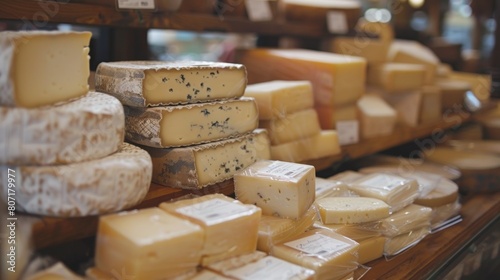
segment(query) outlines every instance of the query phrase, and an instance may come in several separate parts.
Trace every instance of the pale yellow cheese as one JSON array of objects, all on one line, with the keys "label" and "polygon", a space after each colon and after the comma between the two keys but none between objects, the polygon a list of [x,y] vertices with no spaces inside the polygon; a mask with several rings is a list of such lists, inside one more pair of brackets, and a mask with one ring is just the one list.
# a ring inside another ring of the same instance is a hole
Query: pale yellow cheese
[{"label": "pale yellow cheese", "polygon": [[251,84],[246,87],[244,95],[250,97],[254,98],[258,106],[259,112],[259,119],[264,120],[278,119],[287,117],[291,113],[312,108],[314,103],[312,84],[308,81],[303,80],[297,81],[292,81],[273,80],[269,81]]},{"label": "pale yellow cheese", "polygon": [[397,118],[397,112],[379,96],[374,94],[366,94],[357,101],[357,105],[361,129],[361,136],[364,138],[371,138],[379,136],[388,135],[392,133],[394,129]]},{"label": "pale yellow cheese", "polygon": [[390,42],[387,42],[374,39],[367,38],[349,37],[336,37],[329,43],[331,44],[328,48],[331,52],[341,54],[352,56],[356,56],[365,58],[369,64],[376,63],[382,63],[386,61],[390,46]]},{"label": "pale yellow cheese", "polygon": [[211,271],[207,269],[203,269],[191,278],[188,279],[193,280],[231,280],[232,278],[227,277],[217,273]]},{"label": "pale yellow cheese", "polygon": [[369,65],[367,79],[368,85],[380,87],[384,90],[395,94],[401,91],[417,90],[423,86],[425,82],[425,78],[426,70],[425,66],[417,64],[401,63],[382,63],[380,64],[373,64]]},{"label": "pale yellow cheese", "polygon": [[143,209],[103,216],[99,220],[96,241],[95,264],[98,269],[114,275],[121,275],[121,278],[132,277],[139,279],[164,279],[184,274],[194,268],[199,264],[204,241],[204,232],[201,227],[184,219],[178,218],[158,208]]},{"label": "pale yellow cheese", "polygon": [[457,200],[451,203],[436,207],[432,207],[431,224],[434,229],[435,227],[440,225],[444,222],[453,217],[459,215],[462,205],[459,201],[459,199],[457,199]]},{"label": "pale yellow cheese", "polygon": [[267,255],[265,252],[255,250],[249,253],[224,259],[219,261],[208,264],[203,268],[209,269],[218,273],[223,274],[230,270],[236,269],[246,265],[257,261],[263,258]]},{"label": "pale yellow cheese", "polygon": [[239,136],[249,132],[258,127],[258,109],[254,98],[243,97],[242,98],[222,101],[200,103],[187,105],[165,106],[147,108],[129,107],[125,107],[126,137],[131,142],[152,147],[163,148],[187,146],[221,140],[226,138]]},{"label": "pale yellow cheese", "polygon": [[474,73],[463,72],[457,71],[451,71],[447,77],[448,78],[454,81],[461,81],[469,83],[471,87],[471,90],[478,99],[483,100],[488,100],[490,96],[491,88],[491,75]]},{"label": "pale yellow cheese", "polygon": [[375,237],[382,236],[379,229],[380,225],[380,221],[371,222],[367,223],[351,224],[324,224],[320,221],[316,221],[313,227],[319,228],[323,228],[331,230],[335,232],[358,242],[367,239]]},{"label": "pale yellow cheese", "polygon": [[422,227],[400,235],[394,237],[390,237],[386,238],[386,241],[384,247],[384,256],[393,256],[398,254],[414,246],[424,238],[430,233],[430,227]]},{"label": "pale yellow cheese", "polygon": [[315,170],[314,166],[296,163],[272,160],[260,160],[234,175],[234,186],[236,198],[246,204],[253,204],[261,208],[263,215],[272,215],[284,218],[297,219],[301,218],[311,206],[315,199]]},{"label": "pale yellow cheese", "polygon": [[436,123],[442,119],[443,115],[441,101],[441,92],[439,87],[435,86],[425,86],[421,88],[422,98],[420,106],[419,123],[423,124]]},{"label": "pale yellow cheese", "polygon": [[380,227],[380,231],[384,236],[391,237],[405,233],[406,233],[417,228],[426,227],[430,227],[430,221],[432,212],[432,208],[419,205],[415,204],[412,204],[400,210],[391,214],[390,216],[381,220]]},{"label": "pale yellow cheese", "polygon": [[439,87],[440,90],[442,111],[445,112],[448,110],[449,112],[453,112],[463,107],[466,92],[470,90],[472,86],[470,83],[463,81],[448,79],[439,79],[435,81],[435,86]]},{"label": "pale yellow cheese", "polygon": [[321,129],[317,114],[314,109],[307,109],[286,115],[285,117],[271,120],[263,120],[259,121],[259,127],[267,129],[272,145],[278,145],[280,144],[311,137],[320,133]]},{"label": "pale yellow cheese", "polygon": [[325,197],[333,197],[352,196],[356,196],[353,192],[349,190],[348,186],[345,183],[338,181],[316,177],[315,187],[316,189],[316,200]]},{"label": "pale yellow cheese", "polygon": [[402,92],[395,94],[388,94],[386,93],[381,95],[386,102],[394,109],[396,110],[398,117],[398,122],[408,126],[414,127],[419,125],[419,121],[421,114],[420,109],[421,111],[422,94],[420,90],[413,90],[415,91]]},{"label": "pale yellow cheese", "polygon": [[341,172],[331,176],[332,177],[326,178],[329,180],[333,180],[338,181],[344,183],[348,185],[363,177],[364,175],[358,172],[350,170],[346,170],[346,171]]},{"label": "pale yellow cheese", "polygon": [[0,35],[0,55],[2,62],[0,69],[0,106],[32,108],[55,104],[77,98],[86,94],[89,89],[88,80],[90,71],[89,60],[89,45],[92,34],[88,32],[35,31],[2,31]]},{"label": "pale yellow cheese", "polygon": [[337,106],[316,106],[315,109],[318,115],[319,121],[322,129],[335,129],[337,125],[337,122],[342,121],[355,121],[358,119],[357,106],[355,102],[353,103]]},{"label": "pale yellow cheese", "polygon": [[173,105],[195,103],[237,98],[242,96],[247,83],[245,67],[239,64],[216,62],[194,61],[177,61],[173,62],[163,61],[121,61],[117,62],[102,62],[97,66],[95,78],[95,86],[97,90],[108,93],[115,96],[125,105],[136,107],[141,107],[165,105]]},{"label": "pale yellow cheese", "polygon": [[426,154],[426,159],[432,162],[441,164],[454,166],[462,170],[482,170],[500,168],[500,156],[489,153],[458,150],[452,148],[444,147],[437,147],[430,152]]},{"label": "pale yellow cheese", "polygon": [[457,184],[450,180],[445,178],[441,178],[437,185],[431,192],[424,196],[420,196],[415,200],[415,204],[431,207],[437,207],[452,203],[458,199],[459,195],[459,189]]},{"label": "pale yellow cheese", "polygon": [[359,264],[365,264],[371,261],[379,258],[383,256],[386,238],[382,236],[376,236],[378,237],[373,237],[357,242],[359,242],[359,246],[358,253],[359,257],[358,260]]},{"label": "pale yellow cheese", "polygon": [[261,209],[253,205],[246,205],[236,200],[221,194],[212,194],[203,196],[196,198],[182,200],[170,203],[166,202],[160,204],[160,208],[180,218],[186,219],[193,223],[198,225],[203,228],[205,233],[204,244],[201,254],[201,264],[205,266],[218,261],[236,256],[247,254],[255,251],[257,242],[259,221],[261,216]]},{"label": "pale yellow cheese", "polygon": [[389,206],[383,201],[379,199],[366,197],[327,197],[316,200],[315,205],[317,206],[323,224],[349,224],[370,222],[382,219],[389,216]]}]

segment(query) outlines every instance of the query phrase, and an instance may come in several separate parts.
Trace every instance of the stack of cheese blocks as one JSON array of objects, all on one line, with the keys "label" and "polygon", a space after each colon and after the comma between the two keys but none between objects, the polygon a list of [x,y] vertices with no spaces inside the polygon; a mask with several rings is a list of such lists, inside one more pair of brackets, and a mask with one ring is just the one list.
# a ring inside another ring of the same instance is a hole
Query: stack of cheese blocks
[{"label": "stack of cheese blocks", "polygon": [[271,159],[276,160],[292,162],[301,162],[334,156],[340,154],[340,147],[336,130],[322,130],[319,122],[317,113],[314,109],[314,102],[312,86],[309,81],[287,81],[275,80],[273,81],[265,82],[248,85],[244,95],[255,99],[258,105],[259,111],[259,127],[267,129],[270,137],[271,145]]},{"label": "stack of cheese blocks", "polygon": [[0,161],[0,185],[2,189],[2,198],[6,201],[15,198],[16,210],[36,214],[63,217],[71,217],[104,214],[132,207],[141,202],[149,190],[152,168],[151,159],[145,150],[123,142],[125,133],[123,108],[117,99],[104,93],[89,92],[89,44],[91,32],[60,32],[54,31],[10,32],[0,32],[0,56],[2,60],[0,71]]},{"label": "stack of cheese blocks", "polygon": [[188,61],[173,62],[151,61],[101,63],[97,69],[95,79],[97,89],[115,96],[124,104],[126,119],[126,140],[141,145],[151,154],[153,162],[153,182],[170,187],[188,189],[198,189],[231,179],[234,173],[258,160],[270,158],[269,139],[266,130],[258,129],[258,108],[254,98],[242,97],[247,83],[246,70],[242,64]]}]

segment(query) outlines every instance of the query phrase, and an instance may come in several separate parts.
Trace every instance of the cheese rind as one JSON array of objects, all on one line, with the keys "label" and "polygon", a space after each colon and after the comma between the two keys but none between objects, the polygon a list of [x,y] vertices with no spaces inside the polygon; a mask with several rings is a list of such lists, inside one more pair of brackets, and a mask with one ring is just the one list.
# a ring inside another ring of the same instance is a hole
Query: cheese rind
[{"label": "cheese rind", "polygon": [[357,106],[359,114],[359,118],[361,127],[361,136],[364,138],[371,138],[379,136],[388,135],[392,133],[394,129],[397,118],[397,112],[379,96],[374,94],[366,94],[357,101]]},{"label": "cheese rind", "polygon": [[186,61],[169,62],[163,61],[122,61],[120,62],[104,62],[99,64],[96,70],[95,82],[97,90],[111,94],[118,98],[124,105],[138,107],[186,104],[237,98],[242,96],[247,83],[245,66],[238,64],[218,62]]},{"label": "cheese rind", "polygon": [[314,136],[321,133],[321,128],[319,124],[318,115],[314,109],[306,109],[288,115],[283,118],[268,120],[263,120],[259,121],[259,127],[267,129],[272,145],[276,145]]},{"label": "cheese rind", "polygon": [[0,67],[0,106],[33,108],[60,103],[85,95],[89,91],[88,79],[90,71],[89,60],[89,45],[92,34],[88,32],[35,31],[2,31],[0,35],[0,56],[2,63]]},{"label": "cheese rind", "polygon": [[122,210],[136,205],[141,202],[150,188],[152,167],[151,158],[146,151],[125,142],[119,151],[107,157],[86,162],[65,165],[47,166],[0,166],[0,173],[2,193],[2,199],[7,201],[8,186],[7,182],[8,174],[16,174],[16,204],[19,211],[41,215],[63,217],[74,217],[104,214]]},{"label": "cheese rind", "polygon": [[125,132],[124,116],[123,107],[117,99],[106,94],[95,92],[90,92],[82,98],[56,106],[29,109],[19,108],[0,107],[0,157],[0,165],[46,165],[74,163],[98,159],[109,155],[117,151],[123,143]]},{"label": "cheese rind", "polygon": [[342,224],[347,223],[347,224],[371,222],[385,218],[389,216],[389,206],[383,200],[367,197],[327,197],[316,200],[315,204],[318,208],[323,224]]}]

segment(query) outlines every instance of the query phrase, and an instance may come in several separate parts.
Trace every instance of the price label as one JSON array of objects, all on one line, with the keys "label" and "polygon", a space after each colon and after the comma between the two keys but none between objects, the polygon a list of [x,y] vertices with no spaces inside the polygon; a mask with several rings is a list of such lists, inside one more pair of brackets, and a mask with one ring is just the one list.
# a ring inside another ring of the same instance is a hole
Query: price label
[{"label": "price label", "polygon": [[330,33],[339,34],[346,34],[348,31],[348,27],[346,15],[342,12],[334,11],[329,11],[327,14],[327,26]]},{"label": "price label", "polygon": [[359,122],[356,120],[350,120],[348,121],[337,121],[336,124],[336,129],[338,134],[339,140],[339,144],[341,145],[345,145],[357,143],[359,142]]},{"label": "price label", "polygon": [[245,3],[246,9],[248,16],[251,21],[267,21],[272,20],[273,16],[272,17],[272,12],[268,0],[246,0]]},{"label": "price label", "polygon": [[117,5],[118,9],[149,9],[154,10],[155,8],[155,0],[117,0]]}]

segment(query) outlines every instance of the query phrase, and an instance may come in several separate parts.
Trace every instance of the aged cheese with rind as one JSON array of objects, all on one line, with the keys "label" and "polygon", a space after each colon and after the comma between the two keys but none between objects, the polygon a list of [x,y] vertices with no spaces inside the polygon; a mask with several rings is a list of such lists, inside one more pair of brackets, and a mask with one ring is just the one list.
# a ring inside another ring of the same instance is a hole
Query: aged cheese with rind
[{"label": "aged cheese with rind", "polygon": [[267,129],[269,134],[272,145],[276,145],[302,139],[311,137],[320,133],[321,129],[316,111],[313,109],[308,109],[289,114],[285,117],[271,120],[263,120],[259,121],[259,127]]},{"label": "aged cheese with rind", "polygon": [[131,142],[151,147],[162,148],[178,147],[206,143],[242,135],[257,128],[259,119],[257,106],[254,98],[242,97],[238,99],[201,103],[186,105],[151,107],[152,108],[125,107],[126,133],[126,139]]},{"label": "aged cheese with rind", "polygon": [[89,44],[92,34],[88,32],[38,31],[2,31],[0,35],[0,59],[2,63],[0,67],[0,106],[33,108],[60,103],[85,95],[89,89],[88,81],[90,70]]},{"label": "aged cheese with rind", "polygon": [[107,94],[96,92],[90,92],[83,97],[60,105],[29,109],[21,108],[0,107],[0,161],[0,165],[46,165],[76,163],[105,157],[117,151],[124,141],[125,129],[123,107],[117,99]]},{"label": "aged cheese with rind", "polygon": [[270,141],[266,130],[262,129],[257,129],[252,132],[239,137],[217,141],[209,143],[187,147],[164,149],[159,148],[143,147],[151,155],[153,164],[153,174],[152,181],[158,184],[176,188],[191,189],[198,189],[230,179],[236,172],[245,168],[258,160],[271,158],[270,149]]},{"label": "aged cheese with rind", "polygon": [[371,138],[379,136],[389,135],[393,132],[397,118],[397,113],[381,96],[374,94],[366,94],[357,101],[358,114],[359,114],[361,136],[364,138]]},{"label": "aged cheese with rind", "polygon": [[327,197],[316,200],[315,204],[317,207],[323,224],[345,224],[363,223],[375,221],[388,217],[390,208],[388,204],[379,199],[367,197]]},{"label": "aged cheese with rind", "polygon": [[144,199],[150,187],[152,168],[151,158],[145,150],[124,142],[119,151],[101,159],[65,165],[47,166],[0,166],[1,190],[2,200],[6,201],[10,188],[7,183],[10,174],[15,174],[15,194],[17,211],[33,214],[62,217],[75,217],[104,214],[119,211],[136,205]]},{"label": "aged cheese with rind", "polygon": [[115,96],[125,105],[136,107],[142,107],[166,105],[176,105],[211,101],[237,98],[242,96],[247,83],[245,67],[241,64],[217,62],[191,61],[177,61],[173,62],[161,61],[122,61],[118,62],[103,62],[98,65],[95,78],[96,90],[108,93]]},{"label": "aged cheese with rind", "polygon": [[381,220],[380,226],[380,230],[381,234],[388,237],[393,237],[405,233],[409,232],[412,230],[423,227],[429,227],[432,213],[432,208],[415,204],[412,204],[392,214],[388,217]]}]

